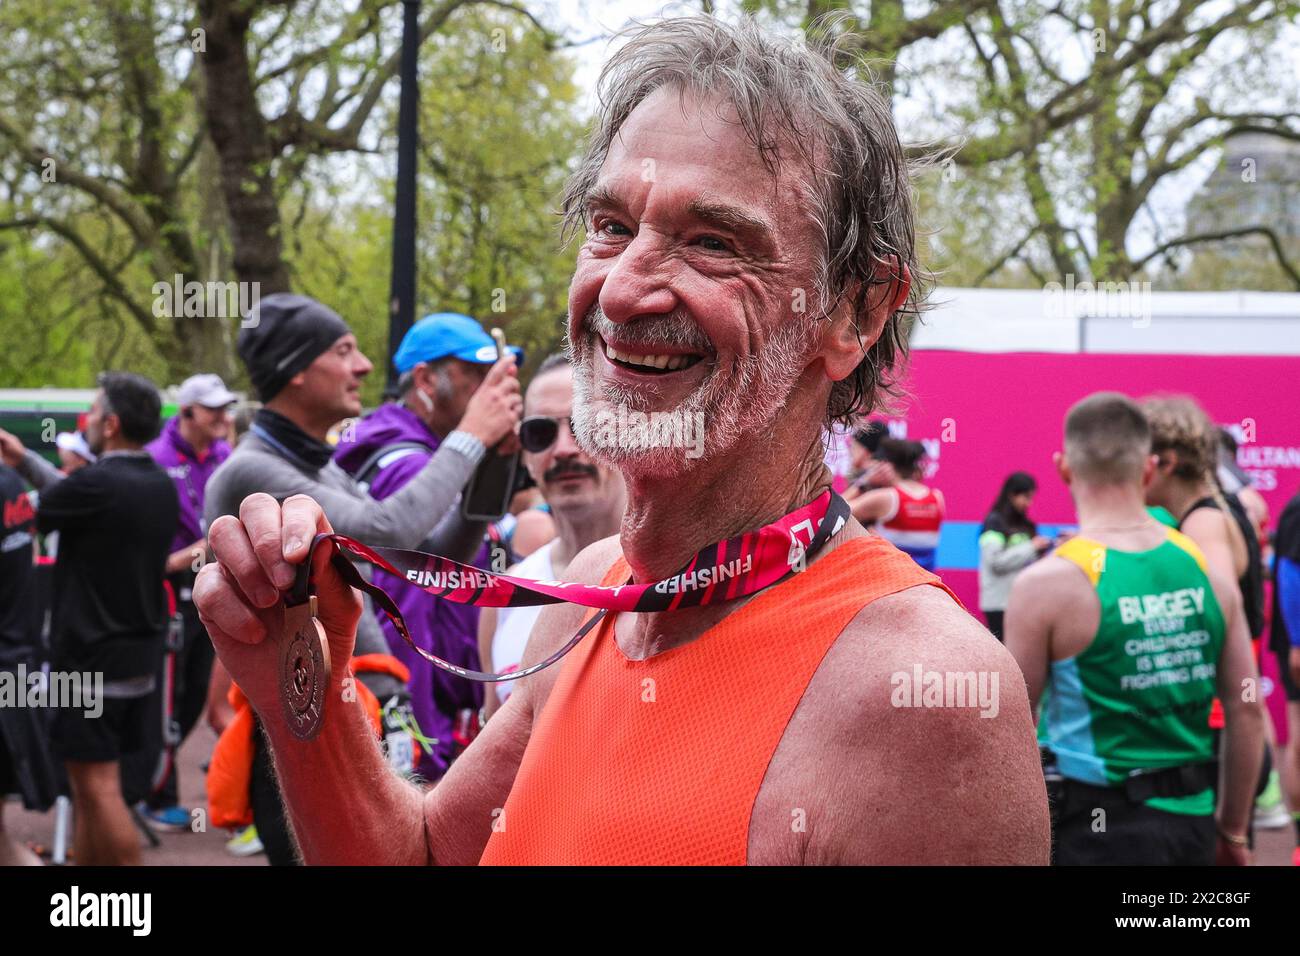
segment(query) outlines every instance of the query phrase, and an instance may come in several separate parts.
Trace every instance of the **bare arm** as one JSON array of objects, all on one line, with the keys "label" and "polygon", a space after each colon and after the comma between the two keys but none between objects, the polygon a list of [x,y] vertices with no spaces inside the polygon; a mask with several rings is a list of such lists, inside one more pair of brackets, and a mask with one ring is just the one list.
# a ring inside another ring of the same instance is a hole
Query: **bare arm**
[{"label": "bare arm", "polygon": [[[213,522],[209,539],[216,559],[203,568],[195,585],[195,602],[225,666],[263,718],[290,821],[305,862],[312,864],[475,864],[491,832],[494,810],[504,805],[531,729],[532,698],[555,679],[552,669],[524,679],[505,705],[437,786],[425,795],[393,774],[382,756],[372,730],[348,686],[346,668],[334,668],[321,733],[309,743],[295,739],[280,715],[276,682],[278,641],[284,623],[281,591],[291,584],[294,565],[302,562],[313,533],[330,529],[317,503],[301,495],[281,505],[261,493],[243,501],[238,519],[227,515]],[[343,583],[323,550],[316,557],[317,612],[335,662],[349,660],[361,607],[357,594]],[[543,611],[524,657],[528,663],[550,652],[550,644],[570,635],[581,610],[558,604]],[[593,574],[575,559],[575,574]]]},{"label": "bare arm", "polygon": [[[1183,532],[1195,542],[1204,554],[1208,564],[1219,569],[1219,573],[1234,581],[1241,573],[1233,547],[1234,533],[1239,540],[1240,534],[1232,517],[1224,512],[1209,508],[1201,508],[1186,517],[1182,528]],[[1242,547],[1243,557],[1245,552],[1243,542]]]},{"label": "bare arm", "polygon": [[[497,608],[482,608],[479,615],[477,637],[481,670],[493,671],[492,645],[497,623]],[[496,685],[489,684],[484,686],[484,710],[485,720],[489,720],[501,706]]]},{"label": "bare arm", "polygon": [[1263,754],[1264,736],[1264,716],[1258,688],[1259,680],[1241,600],[1235,581],[1211,567],[1211,581],[1225,618],[1226,630],[1225,641],[1217,672],[1218,691],[1225,713],[1220,772],[1218,820],[1221,830],[1235,836],[1245,836],[1253,809],[1254,794]]},{"label": "bare arm", "polygon": [[1049,584],[1044,578],[1051,579],[1050,569],[1044,574],[1042,566],[1025,570],[1013,583],[1004,617],[1004,638],[1006,648],[1013,656],[1025,680],[1031,712],[1036,713],[1041,696],[1048,680],[1051,658],[1051,642],[1053,603],[1039,594],[1040,588]]},{"label": "bare arm", "polygon": [[854,499],[850,504],[853,517],[863,524],[868,525],[880,520],[885,519],[896,506],[896,492],[891,488],[883,488],[869,491]]}]

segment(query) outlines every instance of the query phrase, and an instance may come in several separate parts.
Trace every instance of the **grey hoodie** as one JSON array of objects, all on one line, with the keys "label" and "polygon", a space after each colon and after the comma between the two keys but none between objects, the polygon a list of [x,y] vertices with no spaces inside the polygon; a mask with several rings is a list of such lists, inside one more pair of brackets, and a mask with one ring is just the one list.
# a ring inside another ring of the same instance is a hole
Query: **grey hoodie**
[{"label": "grey hoodie", "polygon": [[[444,443],[415,478],[395,494],[381,501],[372,499],[332,460],[318,470],[290,459],[254,433],[245,434],[227,461],[214,473],[206,486],[204,516],[205,528],[222,515],[238,515],[240,503],[251,494],[262,491],[281,501],[295,494],[308,495],[319,503],[334,530],[369,545],[408,548],[421,545],[444,555],[442,541],[464,538],[465,524],[453,510],[461,490],[472,475],[477,462]],[[355,654],[390,652],[368,598],[363,595],[365,605],[357,629]],[[400,688],[400,683],[388,675],[365,674],[366,684],[382,699]]]}]

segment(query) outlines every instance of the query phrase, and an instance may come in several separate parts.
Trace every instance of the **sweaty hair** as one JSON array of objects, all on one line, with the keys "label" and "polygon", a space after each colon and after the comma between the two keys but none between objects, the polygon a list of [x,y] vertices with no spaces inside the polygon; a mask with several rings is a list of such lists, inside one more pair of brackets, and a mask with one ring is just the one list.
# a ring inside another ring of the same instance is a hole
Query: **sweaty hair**
[{"label": "sweaty hair", "polygon": [[145,377],[130,372],[108,371],[97,376],[97,384],[102,391],[102,409],[105,416],[112,414],[118,417],[123,438],[132,443],[142,445],[152,440],[159,433],[161,422],[161,399],[155,384]]},{"label": "sweaty hair", "polygon": [[1070,408],[1065,420],[1065,454],[1067,463],[1076,476],[1085,482],[1097,484],[1121,484],[1140,480],[1145,460],[1151,452],[1151,435],[1147,420],[1140,407],[1127,396],[1114,392],[1099,392],[1084,398]]},{"label": "sweaty hair", "polygon": [[[848,294],[859,337],[873,306],[896,295],[906,266],[912,279],[909,293],[852,373],[831,387],[826,422],[851,424],[897,390],[897,375],[906,355],[910,318],[919,314],[933,278],[921,268],[916,255],[912,174],[922,163],[910,161],[899,139],[887,97],[864,77],[868,71],[851,53],[852,35],[835,36],[834,23],[825,20],[811,30],[806,43],[771,32],[747,16],[732,24],[704,15],[629,26],[625,43],[606,64],[598,84],[600,107],[590,142],[562,197],[562,210],[568,232],[586,231],[588,202],[615,137],[635,108],[661,87],[692,95],[720,97],[734,108],[739,124],[774,176],[782,161],[793,160],[819,235],[819,264],[813,290],[827,313]],[[876,274],[884,263],[888,275]]]},{"label": "sweaty hair", "polygon": [[1193,483],[1211,479],[1218,464],[1219,433],[1199,405],[1188,396],[1153,396],[1144,400],[1141,406],[1151,429],[1152,451],[1157,454],[1169,451],[1177,452],[1177,463],[1171,472],[1175,478]]}]

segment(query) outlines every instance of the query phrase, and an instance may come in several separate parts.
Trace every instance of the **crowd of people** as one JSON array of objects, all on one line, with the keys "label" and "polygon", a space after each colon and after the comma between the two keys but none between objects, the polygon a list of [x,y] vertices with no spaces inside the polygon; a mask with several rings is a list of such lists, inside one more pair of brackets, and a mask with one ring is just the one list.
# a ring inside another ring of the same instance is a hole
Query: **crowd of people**
[{"label": "crowd of people", "polygon": [[[1155,396],[1136,403],[1118,394],[1098,394],[1077,405],[1068,415],[1058,469],[1077,505],[1078,528],[1044,536],[1029,514],[1039,482],[1023,470],[1007,476],[979,530],[979,608],[991,633],[1015,653],[1039,717],[1039,735],[1054,811],[1055,857],[1060,863],[1208,863],[1215,843],[1214,794],[1221,789],[1233,801],[1221,816],[1239,825],[1220,849],[1228,857],[1250,844],[1254,827],[1294,827],[1300,866],[1300,641],[1299,592],[1293,579],[1297,493],[1271,536],[1267,505],[1236,464],[1236,441],[1187,396]],[[884,422],[874,421],[855,433],[848,496],[854,515],[931,568],[944,514],[942,493],[917,482],[925,452],[922,443],[891,439]],[[1274,653],[1287,708],[1287,744],[1281,747],[1268,709],[1257,706],[1264,653]],[[1179,621],[1147,609],[1153,598],[1182,591],[1198,595],[1198,607]],[[1098,807],[1111,811],[1113,840],[1100,839],[1092,827]],[[1138,657],[1149,671],[1143,680],[1131,671]],[[1269,579],[1274,597],[1271,613],[1264,596]],[[1168,699],[1158,686],[1178,689]]]},{"label": "crowd of people", "polygon": [[[504,351],[474,318],[440,311],[414,324],[391,360],[399,378],[391,399],[366,413],[360,389],[374,368],[343,317],[306,295],[266,295],[242,323],[237,345],[255,405],[208,373],[181,382],[169,422],[154,383],[128,372],[103,373],[81,433],[58,437],[59,468],[0,429],[0,491],[5,501],[0,577],[0,667],[102,674],[103,713],[60,707],[49,722],[0,707],[0,788],[43,810],[57,792],[72,797],[76,864],[140,863],[140,826],[188,830],[198,809],[181,804],[175,752],[202,720],[219,733],[205,779],[210,824],[231,829],[231,853],[265,853],[270,863],[1249,863],[1256,798],[1281,788],[1300,833],[1300,494],[1274,528],[1205,415],[1191,399],[1088,395],[1066,412],[1056,469],[1078,508],[1076,530],[1042,535],[1030,514],[1038,480],[1020,471],[1005,480],[978,532],[981,626],[943,584],[944,493],[928,484],[926,449],[873,421],[853,432],[851,473],[842,498],[830,493],[824,438],[876,409],[920,294],[909,192],[875,187],[906,180],[906,159],[880,94],[833,67],[827,51],[774,38],[754,23],[683,18],[639,29],[608,67],[598,130],[564,204],[588,228],[570,292],[566,352],[544,358],[523,388],[518,351]],[[570,603],[456,601],[399,577],[380,581],[410,633],[326,562],[313,563],[314,612],[333,666],[319,737],[298,738],[281,717],[277,653],[284,597],[320,531],[567,586]],[[708,432],[692,455],[598,428],[617,405],[703,414]],[[1261,702],[1258,655],[1268,626],[1288,702],[1289,742],[1280,748]],[[481,468],[518,453],[523,467],[496,519],[464,506]],[[932,675],[978,675],[983,711],[930,699]],[[829,297],[816,324],[773,306],[828,281],[854,293]],[[49,624],[38,614],[33,560],[54,558]],[[0,817],[0,862],[35,862],[32,852],[4,836]],[[469,682],[457,670],[529,675],[521,681]]]}]

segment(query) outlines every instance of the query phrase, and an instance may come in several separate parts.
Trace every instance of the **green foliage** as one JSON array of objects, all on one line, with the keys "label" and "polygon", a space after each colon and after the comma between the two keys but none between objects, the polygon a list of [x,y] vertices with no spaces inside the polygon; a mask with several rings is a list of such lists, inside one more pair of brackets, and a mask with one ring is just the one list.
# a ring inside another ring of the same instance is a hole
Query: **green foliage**
[{"label": "green foliage", "polygon": [[557,198],[585,140],[585,125],[577,119],[577,94],[569,58],[546,51],[539,33],[517,17],[484,8],[472,8],[459,14],[428,56],[421,83],[421,167],[419,221],[421,312],[461,310],[488,326],[501,325],[510,341],[524,346],[533,360],[559,346],[576,249],[561,247]]},{"label": "green foliage", "polygon": [[[187,0],[112,0],[91,8],[74,0],[5,0],[0,6],[0,33],[10,40],[0,50],[0,117],[22,136],[0,134],[0,386],[87,385],[107,364],[133,368],[168,384],[199,369],[182,327],[152,315],[153,283],[173,279],[178,244],[193,249],[186,279],[232,278],[230,241],[214,155],[209,145],[192,148],[201,126],[201,79],[189,41],[198,10]],[[453,308],[507,328],[509,337],[538,356],[557,344],[574,255],[559,248],[555,196],[584,139],[569,57],[546,48],[542,32],[515,12],[470,6],[455,13],[421,48],[423,143],[420,159],[419,313]],[[383,386],[387,341],[397,81],[391,81],[369,122],[363,144],[377,154],[291,152],[273,166],[293,287],[331,305],[349,320],[377,367],[365,396],[375,402]],[[396,3],[360,0],[322,8],[320,17],[299,6],[260,15],[254,30],[259,73],[328,44],[312,75],[371,68],[378,59],[379,36],[393,49]],[[145,243],[138,241],[98,195],[67,182],[74,170],[112,190],[142,218],[165,212]],[[175,202],[160,210],[158,197],[136,185],[141,163],[156,149],[176,176]],[[36,142],[57,159],[57,182],[44,184],[22,146]],[[300,94],[286,73],[262,85],[269,104]],[[225,328],[224,358],[238,385],[243,371],[232,356],[236,322]],[[65,236],[74,232],[102,268],[99,272]],[[361,41],[329,45],[330,38],[359,32]],[[127,299],[105,293],[110,279]]]}]

